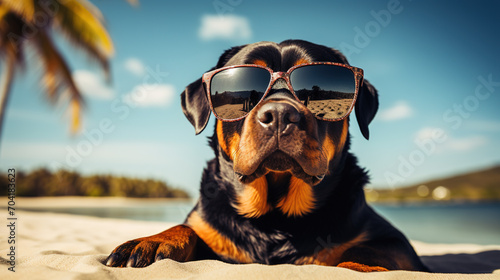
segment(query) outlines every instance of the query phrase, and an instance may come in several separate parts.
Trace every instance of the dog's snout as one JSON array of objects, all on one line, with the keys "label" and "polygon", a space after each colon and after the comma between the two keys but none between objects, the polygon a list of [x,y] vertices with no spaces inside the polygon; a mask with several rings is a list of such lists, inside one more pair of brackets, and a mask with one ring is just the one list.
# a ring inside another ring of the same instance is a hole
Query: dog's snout
[{"label": "dog's snout", "polygon": [[281,134],[287,134],[290,126],[297,125],[301,121],[302,117],[301,113],[292,105],[288,103],[284,102],[270,102],[263,105],[257,113],[256,117],[258,122],[265,130],[267,132],[271,134],[277,132]]}]

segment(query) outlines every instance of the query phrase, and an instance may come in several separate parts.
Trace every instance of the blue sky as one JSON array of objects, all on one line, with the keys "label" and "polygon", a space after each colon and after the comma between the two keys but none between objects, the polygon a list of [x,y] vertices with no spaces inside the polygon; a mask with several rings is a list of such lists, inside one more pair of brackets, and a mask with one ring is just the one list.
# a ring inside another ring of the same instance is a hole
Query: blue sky
[{"label": "blue sky", "polygon": [[215,65],[220,54],[229,47],[263,40],[279,42],[286,39],[302,39],[340,49],[346,54],[351,64],[364,69],[366,78],[379,90],[380,109],[370,127],[370,140],[366,141],[361,135],[353,114],[351,118],[352,150],[359,158],[360,165],[369,169],[374,187],[401,186],[465,171],[479,169],[500,163],[500,72],[499,1],[468,2],[454,1],[271,1],[227,0],[203,1],[143,1],[134,8],[123,1],[92,1],[104,15],[117,52],[111,61],[112,83],[107,85],[98,66],[63,40],[57,40],[86,99],[82,134],[69,136],[69,123],[63,102],[53,106],[46,101],[39,87],[36,56],[29,56],[27,71],[17,73],[7,113],[0,153],[0,169],[13,167],[25,170],[41,167],[73,169],[85,173],[109,173],[143,178],[152,177],[186,189],[196,196],[203,167],[213,155],[205,139],[213,133],[214,116],[202,135],[195,136],[193,129],[182,113],[179,96],[184,87]]}]

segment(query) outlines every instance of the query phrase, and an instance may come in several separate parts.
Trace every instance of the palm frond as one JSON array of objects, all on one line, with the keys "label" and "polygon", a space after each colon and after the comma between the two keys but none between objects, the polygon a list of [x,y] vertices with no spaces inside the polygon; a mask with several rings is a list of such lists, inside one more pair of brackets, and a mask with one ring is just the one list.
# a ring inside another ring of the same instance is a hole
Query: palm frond
[{"label": "palm frond", "polygon": [[106,75],[109,76],[109,64],[108,59],[114,54],[114,48],[110,37],[106,29],[103,24],[103,17],[99,10],[86,0],[66,0],[60,6],[54,18],[56,25],[63,33],[75,46],[80,48],[87,52],[91,58],[97,59],[98,62],[104,70]]},{"label": "palm frond", "polygon": [[71,113],[71,123],[70,130],[72,134],[76,134],[80,130],[81,124],[81,112],[80,112],[82,104],[80,101],[73,99],[70,101],[70,105],[69,109]]},{"label": "palm frond", "polygon": [[12,12],[23,18],[25,22],[32,22],[34,17],[35,11],[35,0],[2,0],[1,5],[7,8]]},{"label": "palm frond", "polygon": [[38,52],[40,58],[44,69],[42,80],[50,101],[54,102],[64,95],[67,94],[70,100],[69,108],[71,112],[71,131],[74,132],[78,130],[80,123],[80,110],[83,103],[83,99],[79,90],[76,86],[72,77],[70,69],[48,35],[44,30],[40,30],[33,38],[32,45]]},{"label": "palm frond", "polygon": [[17,66],[23,67],[24,57],[23,45],[25,40],[24,40],[22,32],[22,28],[25,23],[21,17],[16,14],[11,12],[6,6],[0,5],[0,58],[6,55],[15,58]]},{"label": "palm frond", "polygon": [[9,12],[10,12],[9,8],[6,6],[2,4],[4,3],[0,2],[0,20]]},{"label": "palm frond", "polygon": [[0,2],[0,57],[9,51],[7,50],[8,46],[6,45],[8,41],[8,34],[10,31],[10,25],[8,21],[8,15],[10,11],[9,9]]},{"label": "palm frond", "polygon": [[[75,46],[87,53],[91,59],[95,59],[103,69],[108,81],[109,79],[109,59],[114,53],[113,43],[104,25],[104,18],[100,11],[87,0],[53,0],[57,7],[50,16],[46,24],[42,26],[36,25],[36,13],[43,9],[44,0],[0,0],[0,58],[15,58],[16,67],[22,66],[24,55],[24,45],[28,44],[36,50],[43,69],[41,81],[49,100],[53,103],[63,97],[69,98],[68,108],[71,115],[71,131],[76,134],[81,124],[80,120],[81,110],[84,105],[83,98],[73,79],[68,65],[51,39],[50,33],[53,27],[59,30]],[[28,37],[24,36],[23,31],[24,26],[36,26],[37,30]],[[126,0],[133,5],[137,4],[139,0]]]}]

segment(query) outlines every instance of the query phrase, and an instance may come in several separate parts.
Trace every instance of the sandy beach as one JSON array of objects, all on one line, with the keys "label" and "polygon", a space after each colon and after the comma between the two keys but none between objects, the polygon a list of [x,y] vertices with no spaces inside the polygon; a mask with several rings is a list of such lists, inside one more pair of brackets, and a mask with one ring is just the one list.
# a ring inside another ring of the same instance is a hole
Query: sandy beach
[{"label": "sandy beach", "polygon": [[[398,271],[375,273],[361,273],[341,268],[316,266],[276,265],[272,266],[255,264],[245,265],[235,265],[209,260],[181,263],[169,260],[163,260],[145,268],[111,268],[103,265],[104,260],[115,247],[125,241],[142,236],[154,234],[174,225],[170,223],[137,221],[48,213],[41,213],[26,211],[16,211],[15,229],[15,272],[8,271],[14,264],[10,262],[9,228],[3,225],[0,240],[0,279],[249,279],[385,279],[389,278],[400,279],[500,279],[500,245],[448,244],[434,244],[412,241],[417,252],[425,263],[435,273],[429,273]],[[99,199],[84,200],[73,198],[69,198],[58,203],[87,204],[91,202],[101,204],[105,200]],[[57,204],[59,199],[46,198],[30,200],[30,205]],[[105,201],[119,205],[130,204],[131,200],[110,198]],[[19,204],[28,203],[26,199],[19,199]],[[4,220],[7,225],[7,210],[5,209]]]},{"label": "sandy beach", "polygon": [[23,197],[17,198],[16,203],[17,207],[24,209],[48,208],[46,207],[55,208],[78,207],[136,207],[144,205],[159,204],[174,202],[188,202],[192,201],[191,199],[179,198],[138,198],[116,197],[89,197],[67,196],[62,197]]}]

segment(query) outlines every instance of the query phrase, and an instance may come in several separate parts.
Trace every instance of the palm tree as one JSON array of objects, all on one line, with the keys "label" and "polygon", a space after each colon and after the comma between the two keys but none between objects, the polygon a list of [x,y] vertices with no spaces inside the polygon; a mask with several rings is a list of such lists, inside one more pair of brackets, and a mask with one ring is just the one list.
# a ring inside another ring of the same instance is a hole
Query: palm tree
[{"label": "palm tree", "polygon": [[76,47],[83,51],[99,64],[104,71],[107,80],[109,81],[109,59],[113,53],[113,44],[105,27],[102,14],[96,7],[86,0],[0,0],[0,59],[4,61],[0,89],[0,138],[6,106],[8,102],[11,85],[18,68],[24,69],[27,48],[32,49],[42,66],[41,81],[48,99],[53,103],[62,99],[67,102],[71,113],[71,133],[78,132],[80,125],[80,110],[83,104],[83,98],[72,77],[70,69],[64,58],[58,50],[53,41],[53,32],[61,33]]}]

